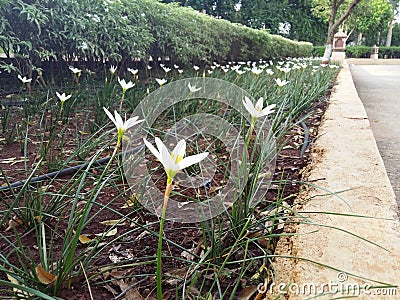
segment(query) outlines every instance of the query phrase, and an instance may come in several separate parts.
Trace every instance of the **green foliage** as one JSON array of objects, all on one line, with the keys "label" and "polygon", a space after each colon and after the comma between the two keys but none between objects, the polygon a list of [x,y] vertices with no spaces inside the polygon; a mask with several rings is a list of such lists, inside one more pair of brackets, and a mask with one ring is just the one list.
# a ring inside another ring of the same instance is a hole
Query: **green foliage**
[{"label": "green foliage", "polygon": [[392,46],[390,47],[379,47],[379,58],[400,58],[400,46]]},{"label": "green foliage", "polygon": [[367,2],[362,2],[355,8],[354,13],[350,16],[348,21],[348,25],[351,29],[355,29],[356,31],[361,32],[365,35],[366,34],[376,35],[380,31],[387,26],[391,19],[393,14],[393,8],[391,4],[386,0],[372,0]]},{"label": "green foliage", "polygon": [[[266,28],[271,34],[280,34],[290,39],[306,41],[319,44],[323,44],[327,26],[326,22],[312,14],[311,9],[311,0],[240,0],[240,6],[237,5],[239,1],[223,0],[216,1],[204,0],[183,0],[177,1],[163,0],[164,3],[176,2],[183,6],[192,8],[218,18],[222,18],[232,22],[239,23],[257,29]],[[282,31],[281,24],[285,24],[289,29],[287,33]]]},{"label": "green foliage", "polygon": [[[370,58],[371,53],[372,51],[372,47],[364,46],[355,46],[351,47],[347,47],[346,50],[346,57],[351,58]],[[379,47],[379,58],[400,58],[400,47],[398,46],[394,46],[390,47]]]},{"label": "green foliage", "polygon": [[[349,58],[369,58],[372,50],[372,47],[366,46],[352,46],[346,48],[346,56]],[[398,46],[393,46],[389,47],[379,47],[379,58],[400,58],[400,47]]]},{"label": "green foliage", "polygon": [[371,47],[367,46],[348,46],[346,49],[346,57],[351,58],[369,58],[371,53]]},{"label": "green foliage", "polygon": [[400,46],[400,24],[397,23],[393,25],[393,30],[392,45],[395,46]]},{"label": "green foliage", "polygon": [[325,47],[326,46],[314,46],[313,49],[313,57],[322,57],[324,55]]},{"label": "green foliage", "polygon": [[[232,60],[242,59],[249,60],[254,57],[267,59],[288,56],[297,57],[311,54],[311,44],[301,44],[271,36],[266,31],[259,31],[208,16],[188,8],[180,7],[176,4],[165,4],[152,0],[131,1],[127,0],[115,1],[88,0],[80,1],[51,1],[39,0],[27,2],[19,0],[6,1],[0,8],[0,46],[8,57],[13,53],[20,63],[20,73],[32,78],[33,66],[40,66],[43,61],[64,61],[68,64],[77,61],[99,62],[104,61],[129,61],[133,59],[148,59],[149,55],[156,57],[169,57],[173,61],[183,63],[221,61],[228,58]],[[286,50],[275,49],[273,45],[282,45]]]}]

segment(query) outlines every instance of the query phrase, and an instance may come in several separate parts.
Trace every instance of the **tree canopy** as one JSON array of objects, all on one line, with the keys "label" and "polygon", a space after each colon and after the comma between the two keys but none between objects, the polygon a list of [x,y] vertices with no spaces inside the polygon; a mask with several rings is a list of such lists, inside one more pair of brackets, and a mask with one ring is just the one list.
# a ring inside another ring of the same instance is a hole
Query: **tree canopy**
[{"label": "tree canopy", "polygon": [[[181,6],[191,7],[214,17],[226,19],[230,21],[240,23],[253,28],[263,28],[274,34],[278,34],[291,39],[308,41],[314,44],[319,45],[325,44],[329,21],[332,11],[332,4],[336,4],[338,8],[335,19],[336,22],[346,11],[346,10],[354,0],[174,0],[163,0],[163,2],[178,2]],[[367,37],[367,41],[372,39],[376,42],[379,33],[386,33],[388,29],[390,21],[394,18],[394,10],[399,4],[400,0],[361,0],[359,4],[355,7],[353,12],[342,25],[346,28],[348,32],[354,32],[361,33]]]}]

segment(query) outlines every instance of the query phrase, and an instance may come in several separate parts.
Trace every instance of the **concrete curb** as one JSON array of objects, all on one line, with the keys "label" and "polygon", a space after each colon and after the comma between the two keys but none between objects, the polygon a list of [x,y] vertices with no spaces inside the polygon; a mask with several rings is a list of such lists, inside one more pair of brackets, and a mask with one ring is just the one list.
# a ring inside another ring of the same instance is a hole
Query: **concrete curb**
[{"label": "concrete curb", "polygon": [[[332,292],[317,299],[330,299],[347,296],[358,296],[358,299],[400,299],[400,288],[390,288],[372,289],[371,286],[400,285],[400,225],[394,193],[389,181],[364,108],[355,88],[347,61],[341,70],[320,130],[319,136],[313,150],[314,164],[308,176],[309,180],[321,179],[307,193],[301,200],[307,199],[298,209],[300,224],[285,229],[295,234],[291,237],[281,238],[275,254],[291,258],[278,257],[274,265],[276,273],[274,288],[275,294],[286,284],[289,288],[284,299],[307,299],[324,292]],[[264,299],[272,299],[270,290]],[[358,288],[369,290],[353,291]],[[353,215],[360,215],[368,217],[357,217]],[[333,195],[326,191],[340,194]],[[333,214],[315,213],[328,212]]]}]

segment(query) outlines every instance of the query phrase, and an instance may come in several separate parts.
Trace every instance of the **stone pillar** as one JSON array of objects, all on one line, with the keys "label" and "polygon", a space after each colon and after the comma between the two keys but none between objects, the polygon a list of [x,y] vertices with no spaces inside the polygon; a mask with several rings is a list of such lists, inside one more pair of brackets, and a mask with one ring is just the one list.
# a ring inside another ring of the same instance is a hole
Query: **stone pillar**
[{"label": "stone pillar", "polygon": [[334,61],[341,63],[344,61],[345,57],[345,52],[346,46],[347,36],[344,32],[340,31],[334,35],[333,46],[333,50],[331,60]]},{"label": "stone pillar", "polygon": [[371,54],[370,58],[373,59],[378,59],[379,47],[375,45],[372,47]]}]

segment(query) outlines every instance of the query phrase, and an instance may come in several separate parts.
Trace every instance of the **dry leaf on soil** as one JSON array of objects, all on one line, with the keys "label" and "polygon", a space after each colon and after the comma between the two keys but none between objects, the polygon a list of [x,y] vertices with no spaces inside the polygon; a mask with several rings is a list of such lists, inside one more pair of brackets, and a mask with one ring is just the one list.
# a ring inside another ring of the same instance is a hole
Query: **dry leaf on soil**
[{"label": "dry leaf on soil", "polygon": [[48,272],[39,264],[36,268],[36,273],[38,278],[41,283],[48,285],[54,282],[57,278],[57,276],[52,274]]}]

